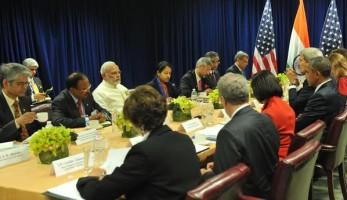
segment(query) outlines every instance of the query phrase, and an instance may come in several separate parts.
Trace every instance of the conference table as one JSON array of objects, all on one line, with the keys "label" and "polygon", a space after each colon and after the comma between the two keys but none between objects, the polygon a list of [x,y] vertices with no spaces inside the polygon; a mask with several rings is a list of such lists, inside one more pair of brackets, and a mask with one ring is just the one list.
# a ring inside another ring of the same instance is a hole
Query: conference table
[{"label": "conference table", "polygon": [[[58,177],[56,177],[53,173],[52,165],[41,164],[38,158],[32,154],[30,154],[30,160],[9,166],[0,169],[0,200],[46,200],[51,198],[43,194],[51,188],[84,176],[84,172],[82,170]],[[130,147],[130,143],[128,138],[122,138],[120,131],[114,128],[113,134],[112,132],[112,126],[111,126],[98,130],[107,140],[110,148],[121,148]],[[215,144],[208,144],[209,148],[202,152],[198,153],[198,156],[201,162],[203,162],[214,154],[215,150]],[[174,130],[192,136],[192,133],[185,133],[182,128],[181,123],[173,122],[169,111],[166,123]],[[78,146],[74,144],[70,144],[69,149],[71,156],[82,152],[83,145]],[[214,110],[213,124],[221,123],[224,120],[221,116],[221,110]],[[78,133],[86,129],[81,128],[74,130]]]}]

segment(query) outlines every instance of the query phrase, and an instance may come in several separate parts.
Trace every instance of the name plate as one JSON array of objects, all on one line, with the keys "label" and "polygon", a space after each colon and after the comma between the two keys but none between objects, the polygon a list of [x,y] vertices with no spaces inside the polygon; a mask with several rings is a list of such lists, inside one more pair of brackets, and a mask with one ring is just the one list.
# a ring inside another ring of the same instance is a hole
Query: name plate
[{"label": "name plate", "polygon": [[28,145],[15,145],[14,147],[6,149],[2,149],[0,152],[0,168],[16,163],[17,163],[28,160],[29,158],[29,154]]},{"label": "name plate", "polygon": [[10,148],[14,146],[14,142],[12,141],[10,142],[8,142],[0,143],[0,150]]},{"label": "name plate", "polygon": [[91,141],[95,140],[96,135],[97,133],[96,129],[89,129],[91,130],[84,131],[78,134],[76,141],[75,140],[76,145],[80,145]]},{"label": "name plate", "polygon": [[78,154],[61,159],[52,162],[52,163],[55,175],[56,176],[60,176],[83,169],[84,165],[84,155],[85,154],[82,153]]},{"label": "name plate", "polygon": [[200,119],[196,118],[194,118],[192,119],[187,121],[182,123],[183,124],[181,124],[186,133],[188,133],[204,128],[203,124],[201,123]]}]

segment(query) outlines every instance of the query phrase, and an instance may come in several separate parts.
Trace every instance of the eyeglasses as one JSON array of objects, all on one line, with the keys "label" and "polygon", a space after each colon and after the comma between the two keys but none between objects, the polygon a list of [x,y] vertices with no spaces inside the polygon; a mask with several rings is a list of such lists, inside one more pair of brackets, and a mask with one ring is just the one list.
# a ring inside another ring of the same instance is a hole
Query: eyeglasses
[{"label": "eyeglasses", "polygon": [[23,86],[28,86],[29,84],[29,82],[28,81],[24,82],[16,81],[10,81],[8,82],[13,83],[18,86],[25,87]]}]

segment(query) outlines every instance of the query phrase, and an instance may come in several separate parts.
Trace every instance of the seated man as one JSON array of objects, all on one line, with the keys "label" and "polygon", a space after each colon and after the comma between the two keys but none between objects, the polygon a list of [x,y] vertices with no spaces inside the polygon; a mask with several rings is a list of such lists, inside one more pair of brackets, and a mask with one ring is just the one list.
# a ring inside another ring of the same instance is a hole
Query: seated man
[{"label": "seated man", "polygon": [[124,102],[128,95],[128,89],[121,84],[121,72],[119,68],[115,63],[111,61],[106,61],[101,67],[100,71],[103,81],[99,85],[93,92],[93,96],[95,100],[101,107],[105,109],[110,113],[115,112],[113,111],[121,112],[124,104]]},{"label": "seated man", "polygon": [[39,77],[35,77],[36,73],[37,75],[37,70],[39,66],[37,62],[37,61],[32,58],[27,58],[23,61],[23,65],[25,66],[31,71],[32,77],[29,78],[29,86],[26,92],[26,96],[30,96],[32,101],[34,102],[36,101],[38,102],[43,100],[46,98],[46,94],[44,92],[43,88],[42,83]]},{"label": "seated man", "polygon": [[[290,85],[288,89],[289,103],[290,105],[294,110],[297,116],[302,113],[310,96],[313,94],[315,88],[313,86],[309,86],[306,79],[304,79],[304,76],[299,80],[300,77],[297,76],[294,70],[289,69],[287,72],[287,76],[290,82]],[[310,60],[311,60],[316,57],[323,56],[322,52],[319,49],[315,48],[304,48],[300,53],[299,62],[299,66],[302,73],[303,74],[305,74],[306,69],[309,65]]]},{"label": "seated man", "polygon": [[219,74],[218,68],[220,64],[220,58],[218,53],[213,51],[206,52],[205,57],[207,57],[211,59],[212,66],[211,64],[211,71],[207,77],[207,78],[212,89],[215,89],[217,85],[217,83],[220,77],[220,72]]},{"label": "seated man", "polygon": [[66,127],[71,128],[86,127],[88,120],[99,120],[99,122],[103,122],[111,119],[110,114],[96,103],[93,98],[89,91],[91,86],[88,79],[85,74],[80,73],[76,72],[69,75],[66,81],[66,89],[62,90],[59,95],[55,97],[52,103],[52,116],[51,116],[53,125],[63,125]]},{"label": "seated man", "polygon": [[1,79],[1,87],[2,89],[0,93],[0,142],[6,142],[14,140],[23,140],[33,133],[41,127],[38,121],[34,121],[36,117],[36,113],[32,112],[30,106],[31,102],[28,98],[24,98],[28,85],[28,79],[31,75],[30,71],[24,66],[20,64],[14,63],[9,63],[7,64],[3,64],[0,69]]},{"label": "seated man", "polygon": [[[252,109],[248,103],[249,98],[247,81],[242,75],[230,73],[228,73],[219,80],[217,87],[221,96],[221,101],[227,114],[231,119],[218,133],[216,144],[216,150],[214,158],[214,166],[208,165],[210,173],[214,174],[218,174],[241,162],[246,163],[251,169],[251,173],[248,179],[243,186],[242,191],[246,194],[263,198],[267,198],[271,189],[272,176],[276,165],[278,161],[279,137],[275,127],[270,118]],[[207,173],[203,169],[201,173]]]},{"label": "seated man", "polygon": [[[316,57],[311,60],[309,65],[306,69],[305,75],[309,86],[315,87],[315,90],[313,94],[308,100],[303,112],[297,117],[296,122],[296,126],[295,131],[297,132],[301,130],[309,125],[315,121],[319,119],[323,120],[326,124],[328,128],[332,119],[343,109],[343,99],[338,93],[336,89],[335,83],[331,80],[330,75],[330,63],[328,59],[324,57]],[[323,141],[325,135],[323,134]]]},{"label": "seated man", "polygon": [[250,56],[246,53],[242,51],[238,51],[234,57],[234,59],[235,63],[226,70],[226,73],[230,73],[229,72],[243,75],[244,76],[245,76],[245,72],[244,72],[248,65],[249,57]]},{"label": "seated man", "polygon": [[198,92],[207,92],[211,91],[212,87],[209,84],[207,77],[210,73],[212,64],[210,58],[205,57],[201,57],[197,62],[194,70],[191,70],[184,74],[180,81],[180,95],[183,96],[190,97],[191,95],[192,90],[194,89]]}]

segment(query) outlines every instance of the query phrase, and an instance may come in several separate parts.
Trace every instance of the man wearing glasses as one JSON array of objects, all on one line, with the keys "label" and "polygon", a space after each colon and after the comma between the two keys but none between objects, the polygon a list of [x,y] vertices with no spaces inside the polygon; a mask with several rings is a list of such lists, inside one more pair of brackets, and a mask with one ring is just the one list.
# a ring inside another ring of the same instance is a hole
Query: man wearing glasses
[{"label": "man wearing glasses", "polygon": [[88,79],[86,75],[78,72],[74,72],[67,77],[66,84],[66,89],[62,90],[59,95],[55,97],[52,103],[52,121],[53,125],[63,125],[66,127],[71,128],[86,127],[89,120],[99,120],[100,124],[106,120],[110,120],[111,118],[109,113],[98,105],[94,100],[90,92],[91,86]]},{"label": "man wearing glasses", "polygon": [[15,140],[21,141],[25,139],[41,127],[39,121],[34,121],[36,117],[36,112],[31,112],[30,107],[31,102],[28,98],[24,98],[29,83],[27,79],[31,77],[31,72],[24,66],[20,64],[16,63],[8,63],[0,66],[0,80],[1,84],[0,99],[0,142],[6,142],[10,141]]},{"label": "man wearing glasses", "polygon": [[206,53],[205,56],[206,57],[210,58],[212,63],[211,67],[211,71],[207,78],[212,89],[215,89],[217,85],[217,83],[220,77],[220,72],[219,74],[218,68],[220,64],[220,58],[218,53],[213,51],[210,51]]}]

